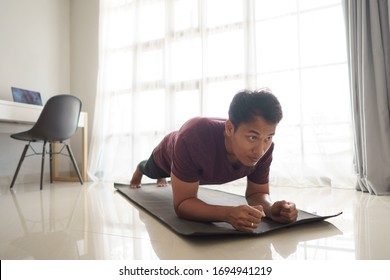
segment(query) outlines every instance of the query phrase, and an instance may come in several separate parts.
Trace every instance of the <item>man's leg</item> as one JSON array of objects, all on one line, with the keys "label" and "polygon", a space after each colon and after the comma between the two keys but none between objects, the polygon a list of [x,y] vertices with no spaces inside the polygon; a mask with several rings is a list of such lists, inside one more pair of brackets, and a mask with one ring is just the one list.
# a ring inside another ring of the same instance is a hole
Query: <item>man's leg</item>
[{"label": "man's leg", "polygon": [[132,178],[130,182],[130,188],[140,188],[141,186],[141,182],[143,174],[140,169],[139,166],[142,162],[137,166],[137,167],[134,173],[133,174]]},{"label": "man's leg", "polygon": [[130,187],[133,188],[140,188],[141,184],[142,176],[145,175],[153,179],[157,179],[157,185],[158,187],[162,187],[167,186],[167,182],[165,178],[170,177],[167,173],[157,166],[153,158],[153,155],[151,155],[150,158],[139,163],[136,169],[130,182]]}]

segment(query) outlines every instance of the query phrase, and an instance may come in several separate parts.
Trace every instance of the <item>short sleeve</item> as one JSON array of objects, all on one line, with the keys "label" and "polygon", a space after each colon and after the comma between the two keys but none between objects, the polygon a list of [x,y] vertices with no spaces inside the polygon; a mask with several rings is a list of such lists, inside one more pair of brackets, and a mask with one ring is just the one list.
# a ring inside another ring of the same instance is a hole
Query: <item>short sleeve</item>
[{"label": "short sleeve", "polygon": [[173,151],[172,164],[171,169],[173,174],[181,180],[187,182],[195,182],[199,181],[200,168],[194,159],[194,155],[196,155],[196,151],[192,146],[190,150],[187,145],[191,145],[186,141],[185,137],[181,137],[179,136],[176,141],[175,146]]}]

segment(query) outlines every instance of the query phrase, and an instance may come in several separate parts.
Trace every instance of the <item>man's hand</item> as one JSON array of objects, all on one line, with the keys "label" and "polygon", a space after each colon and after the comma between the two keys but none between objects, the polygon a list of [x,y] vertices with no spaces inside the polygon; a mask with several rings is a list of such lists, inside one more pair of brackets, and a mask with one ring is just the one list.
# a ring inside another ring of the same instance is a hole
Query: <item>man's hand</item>
[{"label": "man's hand", "polygon": [[248,179],[247,187],[246,192],[246,198],[249,205],[262,205],[267,217],[277,222],[284,223],[288,223],[295,222],[298,216],[298,212],[294,203],[283,200],[272,203],[269,193],[269,184],[257,184],[252,182]]},{"label": "man's hand", "polygon": [[298,212],[295,204],[291,202],[287,202],[284,200],[280,201],[278,201],[272,204],[270,211],[271,219],[278,222],[283,223],[288,223],[295,222],[297,218],[298,214]]},{"label": "man's hand", "polygon": [[254,231],[258,226],[265,214],[262,206],[258,205],[256,206],[242,205],[240,206],[232,207],[229,212],[227,222],[231,224],[236,230],[250,233]]}]

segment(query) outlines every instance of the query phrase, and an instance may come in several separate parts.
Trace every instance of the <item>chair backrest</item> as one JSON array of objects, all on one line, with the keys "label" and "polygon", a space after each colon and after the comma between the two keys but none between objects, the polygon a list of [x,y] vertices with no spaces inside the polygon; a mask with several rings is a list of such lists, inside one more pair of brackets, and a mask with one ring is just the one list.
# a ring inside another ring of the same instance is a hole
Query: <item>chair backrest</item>
[{"label": "chair backrest", "polygon": [[50,98],[46,103],[37,121],[31,130],[31,133],[46,141],[61,141],[66,140],[72,137],[76,131],[78,124],[82,104],[80,99],[71,95],[57,95]]}]

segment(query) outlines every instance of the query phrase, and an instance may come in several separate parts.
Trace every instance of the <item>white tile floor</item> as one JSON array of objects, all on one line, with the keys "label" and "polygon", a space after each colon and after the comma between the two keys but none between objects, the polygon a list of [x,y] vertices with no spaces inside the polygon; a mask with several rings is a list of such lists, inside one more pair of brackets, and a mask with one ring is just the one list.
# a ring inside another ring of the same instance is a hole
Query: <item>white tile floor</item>
[{"label": "white tile floor", "polygon": [[[112,183],[87,183],[81,186],[77,183],[56,183],[51,185],[47,182],[42,192],[37,184],[18,184],[11,192],[7,186],[0,186],[0,260],[13,259],[23,260],[34,259],[79,259],[98,260],[102,259],[119,260],[133,259],[138,260],[243,259],[253,260],[257,259],[322,260],[390,259],[390,196],[373,196],[352,190],[321,188],[272,188],[273,199],[287,199],[295,202],[300,209],[321,214],[333,214],[343,210],[342,215],[324,222],[290,228],[258,237],[204,237],[192,238],[179,236],[116,192]],[[241,193],[244,189],[235,185],[227,185],[222,187],[234,193]]]}]

